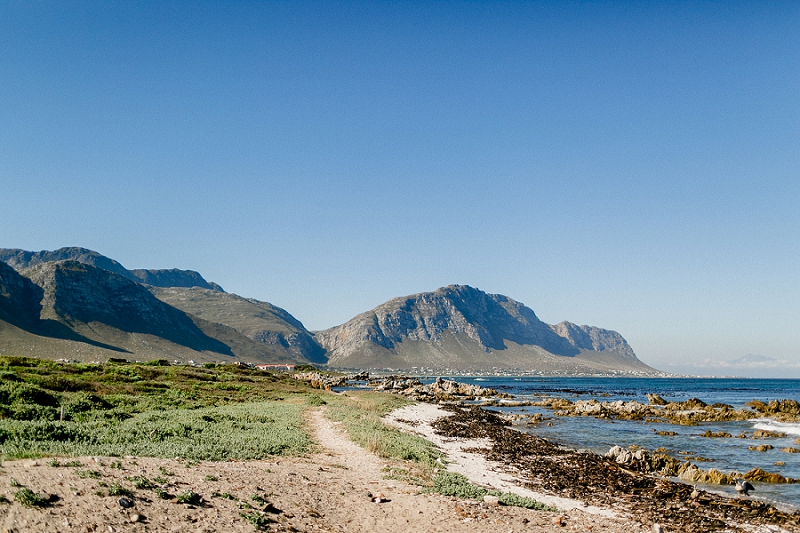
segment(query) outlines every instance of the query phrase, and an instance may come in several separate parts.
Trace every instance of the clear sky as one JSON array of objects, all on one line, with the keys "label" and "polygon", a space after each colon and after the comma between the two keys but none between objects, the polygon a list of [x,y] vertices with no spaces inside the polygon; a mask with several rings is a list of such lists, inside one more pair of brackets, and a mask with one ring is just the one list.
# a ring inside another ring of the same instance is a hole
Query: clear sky
[{"label": "clear sky", "polygon": [[80,245],[112,257],[127,267],[195,269],[229,291],[284,307],[312,330],[334,326],[395,296],[431,290],[454,282],[523,301],[549,324],[564,320],[619,330],[644,362],[661,369],[730,374],[747,373],[716,364],[754,353],[783,362],[767,372],[780,377],[800,376],[800,2],[769,2],[344,2],[91,2],[11,0],[0,5],[0,247],[38,250]]}]

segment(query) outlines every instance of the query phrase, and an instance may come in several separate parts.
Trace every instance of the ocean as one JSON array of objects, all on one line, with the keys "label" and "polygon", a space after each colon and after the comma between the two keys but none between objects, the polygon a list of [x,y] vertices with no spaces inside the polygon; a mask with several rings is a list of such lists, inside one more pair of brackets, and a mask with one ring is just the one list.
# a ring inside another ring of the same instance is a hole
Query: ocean
[{"label": "ocean", "polygon": [[[534,428],[516,427],[521,431],[526,431],[574,449],[588,449],[602,455],[615,445],[626,447],[634,445],[652,450],[663,446],[673,458],[701,456],[708,461],[691,461],[705,470],[712,467],[727,473],[733,471],[744,473],[756,467],[788,477],[800,479],[800,453],[784,453],[781,448],[800,448],[800,423],[781,423],[759,418],[743,422],[703,423],[697,426],[684,426],[660,423],[598,419],[591,417],[554,417],[549,409],[535,407],[491,408],[511,413],[540,413],[548,419]],[[671,378],[513,377],[481,377],[471,378],[458,376],[455,380],[475,384],[511,394],[520,400],[535,399],[542,395],[562,397],[572,400],[596,399],[600,401],[631,400],[648,403],[646,393],[656,393],[668,401],[682,401],[695,397],[709,404],[717,402],[729,404],[738,409],[751,400],[765,401],[787,399],[800,400],[800,380],[758,379]],[[800,510],[800,484],[772,484],[754,483],[755,487],[752,497],[764,500],[786,509]],[[706,431],[751,435],[756,428],[784,432],[786,437],[764,439],[712,438],[700,436]],[[710,485],[699,488],[735,496],[733,487]],[[766,452],[751,451],[747,447],[755,444],[771,444],[774,448]],[[674,431],[678,436],[663,436],[656,433],[663,430]]]}]

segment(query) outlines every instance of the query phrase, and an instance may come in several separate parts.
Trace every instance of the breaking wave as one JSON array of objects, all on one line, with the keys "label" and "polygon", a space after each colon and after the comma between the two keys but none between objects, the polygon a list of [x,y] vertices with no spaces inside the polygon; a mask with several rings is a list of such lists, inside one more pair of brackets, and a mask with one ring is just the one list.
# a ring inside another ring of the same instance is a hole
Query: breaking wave
[{"label": "breaking wave", "polygon": [[780,422],[768,419],[758,419],[753,421],[754,423],[754,429],[758,429],[784,433],[788,435],[793,435],[800,436],[800,423],[788,423]]}]

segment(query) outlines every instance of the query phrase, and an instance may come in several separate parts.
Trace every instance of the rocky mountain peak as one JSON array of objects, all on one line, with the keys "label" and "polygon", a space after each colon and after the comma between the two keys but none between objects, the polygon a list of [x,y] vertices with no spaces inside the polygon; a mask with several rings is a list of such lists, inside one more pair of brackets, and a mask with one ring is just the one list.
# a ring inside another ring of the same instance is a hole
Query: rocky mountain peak
[{"label": "rocky mountain peak", "polygon": [[141,269],[129,270],[115,260],[89,249],[77,247],[65,247],[57,250],[33,252],[17,249],[0,249],[0,261],[4,261],[17,270],[33,267],[44,263],[60,261],[73,261],[103,269],[117,274],[135,282],[157,287],[197,287],[224,292],[221,286],[215,283],[206,281],[198,272],[190,270],[170,269]]}]

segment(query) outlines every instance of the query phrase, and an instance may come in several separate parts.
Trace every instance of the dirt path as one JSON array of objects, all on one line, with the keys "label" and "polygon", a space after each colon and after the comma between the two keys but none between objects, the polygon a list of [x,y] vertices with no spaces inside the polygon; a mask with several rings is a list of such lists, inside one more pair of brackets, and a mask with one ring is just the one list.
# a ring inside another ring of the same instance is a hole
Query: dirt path
[{"label": "dirt path", "polygon": [[[190,463],[186,461],[148,458],[94,458],[60,459],[80,462],[80,466],[58,467],[49,465],[49,460],[4,462],[0,468],[0,494],[11,502],[0,503],[0,532],[57,532],[252,532],[256,529],[241,513],[268,518],[270,531],[388,532],[484,532],[488,533],[573,531],[617,533],[642,531],[637,525],[574,511],[567,513],[564,527],[553,523],[562,514],[490,505],[419,492],[420,487],[403,482],[385,479],[387,466],[404,466],[383,460],[352,443],[339,425],[326,419],[321,409],[309,410],[307,423],[319,446],[319,452],[304,458],[278,458],[268,461]],[[160,499],[154,489],[134,489],[130,478],[137,476],[167,481],[162,488],[174,496],[192,491],[203,498],[198,504],[180,504],[173,499]],[[35,492],[55,496],[52,504],[44,509],[24,507],[14,500],[20,484]],[[132,509],[121,508],[118,497],[107,494],[117,485],[132,490]],[[385,502],[373,503],[366,493],[383,494]],[[276,512],[265,513],[263,503],[252,498],[267,501]]]}]

